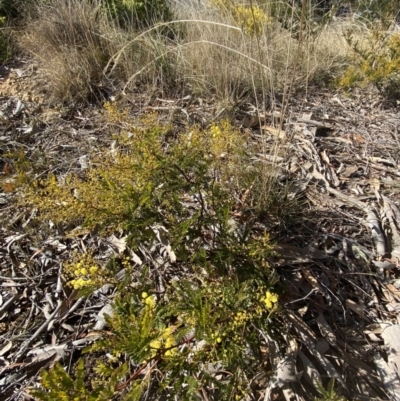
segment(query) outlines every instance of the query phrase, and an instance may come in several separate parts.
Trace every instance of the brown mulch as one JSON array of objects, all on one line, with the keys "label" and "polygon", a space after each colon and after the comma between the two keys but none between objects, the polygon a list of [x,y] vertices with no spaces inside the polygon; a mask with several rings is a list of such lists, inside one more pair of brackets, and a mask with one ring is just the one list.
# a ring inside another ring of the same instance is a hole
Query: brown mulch
[{"label": "brown mulch", "polygon": [[[337,390],[346,397],[361,400],[400,400],[400,144],[400,117],[395,106],[387,107],[380,96],[372,91],[356,92],[349,95],[309,90],[307,98],[293,96],[283,117],[279,105],[272,111],[256,110],[255,105],[247,104],[235,110],[233,120],[251,140],[266,146],[271,152],[254,155],[254,162],[273,165],[278,184],[286,194],[285,205],[276,205],[260,224],[266,227],[276,241],[280,256],[273,261],[278,277],[287,290],[282,302],[284,310],[281,316],[285,348],[268,339],[274,376],[270,382],[260,383],[259,399],[312,399],[317,395],[314,384],[335,377]],[[35,224],[35,211],[19,210],[15,203],[19,190],[15,183],[15,165],[23,166],[25,158],[34,164],[33,176],[79,172],[86,168],[88,155],[95,150],[113,145],[99,107],[72,108],[46,103],[46,92],[39,87],[35,65],[22,61],[17,65],[2,67],[0,81],[0,400],[30,400],[26,389],[37,381],[38,371],[60,359],[67,365],[76,360],[81,350],[98,338],[98,331],[104,327],[103,315],[112,300],[112,288],[102,288],[84,300],[64,285],[61,269],[62,263],[73,250],[96,249],[99,258],[105,260],[120,250],[117,237],[101,238],[92,233],[67,237],[50,224],[46,229]],[[230,114],[215,104],[191,97],[180,99],[149,98],[132,94],[121,100],[133,115],[156,110],[162,119],[183,126],[198,122],[204,126]],[[273,213],[281,213],[279,220],[273,217]]]}]

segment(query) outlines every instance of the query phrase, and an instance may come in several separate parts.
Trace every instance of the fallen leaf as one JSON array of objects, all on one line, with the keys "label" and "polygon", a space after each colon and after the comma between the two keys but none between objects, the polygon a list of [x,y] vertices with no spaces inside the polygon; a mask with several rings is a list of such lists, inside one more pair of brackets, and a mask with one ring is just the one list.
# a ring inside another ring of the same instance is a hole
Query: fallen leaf
[{"label": "fallen leaf", "polygon": [[119,254],[121,254],[125,251],[127,244],[127,236],[126,236],[119,238],[118,238],[114,235],[113,235],[108,238],[108,241],[117,249]]},{"label": "fallen leaf", "polygon": [[325,319],[326,318],[320,312],[319,315],[317,318],[317,323],[320,331],[322,335],[332,346],[336,346],[337,345],[336,336],[334,332]]}]

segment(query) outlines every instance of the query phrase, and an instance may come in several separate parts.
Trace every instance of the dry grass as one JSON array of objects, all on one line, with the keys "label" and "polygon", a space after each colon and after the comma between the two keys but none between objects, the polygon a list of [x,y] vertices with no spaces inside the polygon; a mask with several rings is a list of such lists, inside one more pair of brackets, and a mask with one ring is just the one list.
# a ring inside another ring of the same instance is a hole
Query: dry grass
[{"label": "dry grass", "polygon": [[350,19],[337,20],[323,27],[314,40],[305,43],[306,50],[302,58],[302,74],[309,83],[315,85],[325,84],[331,81],[338,73],[342,72],[347,64],[350,60],[351,50],[346,40],[346,36],[349,30],[358,31],[361,38],[363,35],[355,21]]},{"label": "dry grass", "polygon": [[49,93],[55,98],[65,101],[72,99],[79,101],[87,99],[89,95],[95,94],[102,85],[102,70],[109,57],[109,42],[110,38],[105,35],[106,20],[100,13],[98,8],[86,1],[70,1],[56,0],[47,6],[39,2],[32,15],[28,16],[27,29],[19,41],[22,47],[32,53],[39,61],[48,79]]},{"label": "dry grass", "polygon": [[[122,83],[127,80],[144,65],[151,64],[155,51],[154,41],[144,37],[139,40],[132,40],[138,33],[124,30],[115,25],[99,7],[100,2],[85,0],[54,0],[49,4],[38,2],[36,7],[27,18],[26,28],[23,34],[19,36],[18,40],[21,47],[31,53],[39,62],[45,73],[49,95],[55,100],[65,102],[83,102],[103,99],[105,94],[111,92]],[[154,71],[155,65],[145,71],[141,78],[153,79],[155,75]],[[110,61],[115,54],[119,54],[119,65],[113,65]]]},{"label": "dry grass", "polygon": [[283,32],[276,23],[265,23],[262,27],[263,32],[260,36],[246,34],[228,12],[220,12],[214,7],[202,9],[190,8],[180,9],[179,18],[193,20],[193,23],[187,24],[187,35],[184,41],[179,47],[179,68],[185,79],[192,84],[194,89],[203,92],[216,94],[219,98],[230,99],[257,92],[266,84],[269,88],[284,79],[287,54],[294,45],[289,32]]},{"label": "dry grass", "polygon": [[[35,12],[29,18],[24,35],[19,37],[19,43],[39,60],[47,75],[49,91],[55,99],[63,101],[83,101],[100,98],[107,92],[120,88],[131,88],[141,82],[173,91],[178,87],[205,96],[215,96],[220,99],[233,100],[263,94],[263,98],[274,98],[275,91],[282,91],[291,83],[298,87],[304,87],[313,82],[325,83],[343,63],[347,45],[343,36],[344,24],[330,24],[311,36],[303,35],[300,41],[293,31],[283,28],[282,23],[273,17],[262,24],[262,32],[258,35],[247,34],[243,29],[243,24],[220,6],[174,3],[173,8],[176,20],[166,24],[162,28],[152,27],[146,31],[138,32],[133,29],[121,29],[101,10],[97,1],[83,0],[54,0],[48,5],[39,2]],[[290,25],[298,16],[293,9],[287,8],[283,17]],[[180,35],[165,35],[166,28],[176,33],[178,27]],[[271,3],[266,15],[276,12]]]},{"label": "dry grass", "polygon": [[[179,18],[195,21],[187,25],[187,35],[179,53],[181,64],[178,69],[186,79],[194,84],[195,88],[214,92],[223,98],[240,96],[244,94],[265,91],[271,92],[282,91],[294,77],[296,87],[303,87],[311,83],[326,83],[341,66],[347,54],[348,47],[343,35],[347,26],[342,23],[335,23],[322,28],[312,36],[303,35],[301,40],[296,38],[293,31],[282,28],[282,24],[272,17],[262,27],[262,35],[249,35],[242,32],[240,24],[228,13],[222,13],[215,7],[201,9],[194,7],[179,7]],[[293,10],[288,9],[282,17],[290,25],[298,17]],[[267,15],[275,10],[267,10]],[[218,25],[214,23],[221,23],[225,25]]]}]

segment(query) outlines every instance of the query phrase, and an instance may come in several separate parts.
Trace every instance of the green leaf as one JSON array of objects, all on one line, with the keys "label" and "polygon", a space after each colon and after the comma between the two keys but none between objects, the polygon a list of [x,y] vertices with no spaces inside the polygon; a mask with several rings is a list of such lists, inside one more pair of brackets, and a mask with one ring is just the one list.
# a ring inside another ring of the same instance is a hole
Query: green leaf
[{"label": "green leaf", "polygon": [[128,394],[124,397],[123,401],[139,401],[143,392],[144,387],[145,387],[143,383],[139,382],[134,382],[131,389]]}]

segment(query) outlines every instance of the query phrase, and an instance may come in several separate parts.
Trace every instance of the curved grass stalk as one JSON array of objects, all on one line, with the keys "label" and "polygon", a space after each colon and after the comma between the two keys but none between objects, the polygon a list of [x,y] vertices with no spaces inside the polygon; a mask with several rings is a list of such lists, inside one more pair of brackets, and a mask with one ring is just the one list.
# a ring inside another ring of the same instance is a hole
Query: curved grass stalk
[{"label": "curved grass stalk", "polygon": [[151,32],[163,27],[171,25],[185,22],[186,23],[197,23],[208,24],[217,26],[221,26],[229,29],[236,30],[242,32],[240,28],[227,24],[211,21],[207,21],[192,19],[194,20],[189,19],[185,20],[179,20],[171,21],[163,23],[160,23],[150,28],[143,32],[133,39],[128,42],[116,53],[112,56],[103,70],[104,75],[108,69],[111,63],[114,62],[111,72],[115,68],[117,64],[119,59],[123,53],[126,48],[131,45],[135,42]]},{"label": "curved grass stalk", "polygon": [[[200,41],[195,41],[181,45],[179,47],[185,47],[190,45],[199,44],[208,44],[217,46],[232,52],[241,56],[267,70],[271,72],[271,68],[265,65],[259,61],[241,52],[227,46],[214,42],[206,40],[198,40]],[[130,77],[127,82],[124,86],[123,92],[135,77],[139,75],[144,71],[151,65],[159,59],[162,58],[169,53],[176,50],[175,49],[171,49],[158,56],[148,63],[141,69]]]}]

